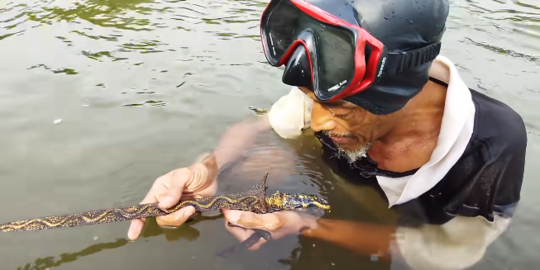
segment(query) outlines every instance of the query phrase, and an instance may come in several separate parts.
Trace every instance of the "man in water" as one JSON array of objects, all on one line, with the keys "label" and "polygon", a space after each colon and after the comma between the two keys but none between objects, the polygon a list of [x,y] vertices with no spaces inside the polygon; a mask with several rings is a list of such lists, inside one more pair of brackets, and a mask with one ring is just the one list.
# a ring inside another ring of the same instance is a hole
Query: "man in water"
[{"label": "man in water", "polygon": [[[487,247],[507,228],[519,199],[524,173],[527,136],[522,118],[507,105],[468,88],[460,77],[454,64],[439,54],[449,8],[447,0],[387,1],[365,0],[271,0],[261,19],[261,34],[265,56],[272,66],[285,66],[282,82],[295,88],[276,102],[263,120],[255,123],[240,123],[230,128],[220,141],[219,149],[235,149],[248,147],[259,132],[272,129],[283,138],[292,138],[301,134],[303,129],[311,128],[322,143],[325,155],[339,156],[336,167],[355,176],[354,182],[374,184],[384,195],[391,209],[395,209],[401,217],[395,226],[378,226],[367,223],[313,218],[290,211],[262,215],[224,209],[225,220],[245,228],[259,228],[270,230],[275,238],[297,233],[310,237],[321,239],[364,254],[377,254],[384,259],[399,254],[412,269],[461,269],[472,265],[481,259]],[[162,208],[170,207],[182,198],[213,195],[216,190],[216,175],[218,169],[238,158],[240,153],[231,150],[219,152],[186,168],[176,169],[157,179],[142,203],[158,202]],[[156,219],[160,225],[179,226],[195,213],[193,208],[186,208],[176,213]],[[144,220],[132,221],[128,236],[136,240],[142,229]],[[253,232],[236,228],[228,228],[241,242]],[[259,248],[266,241],[262,240],[253,247]],[[457,255],[459,259],[447,259]]]}]

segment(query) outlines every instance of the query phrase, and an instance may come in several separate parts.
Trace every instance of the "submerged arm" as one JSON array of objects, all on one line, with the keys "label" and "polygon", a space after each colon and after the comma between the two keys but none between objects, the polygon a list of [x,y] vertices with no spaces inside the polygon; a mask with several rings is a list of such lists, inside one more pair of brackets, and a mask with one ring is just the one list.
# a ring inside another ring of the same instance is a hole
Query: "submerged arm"
[{"label": "submerged arm", "polygon": [[344,247],[355,252],[368,255],[375,254],[386,254],[385,251],[389,250],[390,245],[393,235],[396,230],[396,226],[387,226],[341,220],[319,219],[317,222],[317,227],[314,229],[307,229],[302,231],[302,235],[309,237],[316,238]]},{"label": "submerged arm", "polygon": [[417,228],[411,228],[336,220],[320,219],[315,229],[303,230],[302,235],[327,241],[365,255],[377,255],[379,259],[388,260],[397,258],[401,260],[414,270],[443,269],[464,269],[477,263],[483,256],[488,246],[507,228],[512,219],[496,216],[494,222],[489,222],[481,217],[466,217],[458,216],[443,225],[423,225]]},{"label": "submerged arm", "polygon": [[221,138],[219,144],[214,151],[218,168],[222,168],[226,164],[236,161],[243,153],[243,152],[253,145],[258,135],[262,132],[270,130],[272,128],[266,114],[262,118],[254,122],[246,123],[248,122],[240,122],[235,124],[226,131]]},{"label": "submerged arm", "polygon": [[218,146],[215,151],[218,168],[235,161],[242,155],[242,152],[246,150],[254,144],[257,137],[260,133],[271,130],[275,132],[281,137],[287,139],[295,138],[301,134],[303,129],[308,128],[311,118],[310,104],[312,104],[312,100],[298,88],[293,87],[288,94],[284,95],[276,102],[272,106],[268,113],[264,115],[261,119],[251,123],[241,122],[234,125],[223,135]]}]

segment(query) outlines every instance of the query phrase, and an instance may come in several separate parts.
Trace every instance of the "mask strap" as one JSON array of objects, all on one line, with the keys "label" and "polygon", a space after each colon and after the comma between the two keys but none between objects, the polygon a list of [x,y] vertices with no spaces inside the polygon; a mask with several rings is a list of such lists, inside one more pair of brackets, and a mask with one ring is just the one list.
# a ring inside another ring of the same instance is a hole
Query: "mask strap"
[{"label": "mask strap", "polygon": [[419,49],[402,52],[392,52],[388,53],[388,57],[385,69],[383,74],[393,75],[402,71],[418,67],[432,61],[437,57],[440,52],[441,48],[441,42],[437,42],[421,48]]}]

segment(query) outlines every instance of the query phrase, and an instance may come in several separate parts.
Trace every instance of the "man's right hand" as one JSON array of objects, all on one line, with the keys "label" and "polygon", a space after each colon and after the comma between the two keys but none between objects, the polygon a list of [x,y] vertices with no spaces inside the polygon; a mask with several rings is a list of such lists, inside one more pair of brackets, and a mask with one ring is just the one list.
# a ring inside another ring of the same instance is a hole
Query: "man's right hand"
[{"label": "man's right hand", "polygon": [[[159,207],[163,209],[167,209],[178,203],[181,199],[183,200],[211,196],[215,195],[217,188],[217,179],[218,168],[215,155],[213,154],[202,154],[197,161],[189,167],[176,169],[156,179],[150,190],[140,204],[153,203],[159,203]],[[186,222],[190,217],[196,213],[195,208],[189,206],[169,215],[155,218],[159,226],[179,226]],[[134,240],[138,238],[144,226],[145,219],[132,220],[128,233],[128,238]]]}]

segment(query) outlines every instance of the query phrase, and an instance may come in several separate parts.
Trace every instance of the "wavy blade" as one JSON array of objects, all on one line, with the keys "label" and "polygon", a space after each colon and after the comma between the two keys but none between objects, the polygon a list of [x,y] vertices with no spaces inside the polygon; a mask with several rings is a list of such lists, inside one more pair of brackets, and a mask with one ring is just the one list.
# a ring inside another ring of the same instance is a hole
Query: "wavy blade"
[{"label": "wavy blade", "polygon": [[115,208],[89,211],[80,213],[58,216],[51,216],[10,222],[0,225],[0,231],[4,232],[21,231],[28,231],[52,229],[99,224],[131,220],[140,218],[161,216],[167,214],[167,212],[159,208],[156,203],[152,204],[145,204],[122,208]]},{"label": "wavy blade", "polygon": [[165,210],[159,208],[157,203],[139,205],[122,208],[112,208],[99,210],[95,210],[72,214],[57,216],[49,216],[38,218],[15,221],[0,225],[0,232],[27,231],[44,230],[71,227],[101,224],[114,222],[118,222],[142,218],[161,216],[170,214],[187,206],[194,206],[197,211],[201,212],[218,210],[222,208],[229,208],[233,210],[239,210],[250,211],[258,213],[265,213],[267,208],[265,199],[266,181],[268,174],[266,174],[260,184],[254,186],[246,192],[243,192],[220,196],[200,198],[200,199],[182,201],[169,209]]}]

